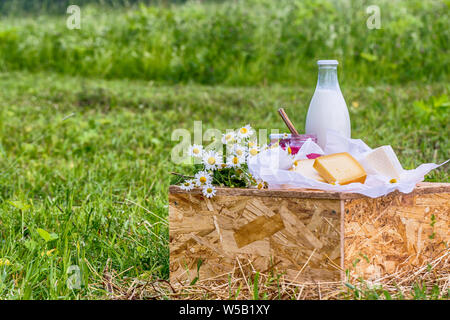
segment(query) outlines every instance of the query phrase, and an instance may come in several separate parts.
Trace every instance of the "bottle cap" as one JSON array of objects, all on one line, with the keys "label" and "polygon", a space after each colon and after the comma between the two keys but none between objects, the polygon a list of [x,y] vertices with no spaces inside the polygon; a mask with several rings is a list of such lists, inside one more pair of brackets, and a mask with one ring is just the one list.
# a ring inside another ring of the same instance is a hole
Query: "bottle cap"
[{"label": "bottle cap", "polygon": [[338,61],[336,60],[318,60],[317,63],[319,66],[322,65],[338,65]]}]

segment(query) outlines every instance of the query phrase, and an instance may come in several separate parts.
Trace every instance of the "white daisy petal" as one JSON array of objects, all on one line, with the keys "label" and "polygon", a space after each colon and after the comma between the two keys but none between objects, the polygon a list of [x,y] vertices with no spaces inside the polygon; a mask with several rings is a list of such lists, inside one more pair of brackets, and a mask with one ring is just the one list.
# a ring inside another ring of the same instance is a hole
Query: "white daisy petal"
[{"label": "white daisy petal", "polygon": [[239,168],[244,162],[245,164],[245,159],[244,157],[240,157],[236,155],[232,155],[227,158],[227,165],[232,168]]},{"label": "white daisy petal", "polygon": [[223,133],[222,139],[222,143],[225,144],[231,143],[235,141],[236,140],[236,136],[234,132],[228,132],[224,134]]},{"label": "white daisy petal", "polygon": [[222,156],[218,153],[217,152],[210,150],[212,151],[205,152],[203,156],[203,164],[205,165],[205,169],[208,170],[214,170],[219,169],[223,161]]},{"label": "white daisy petal", "polygon": [[250,147],[248,151],[248,154],[251,158],[252,157],[256,156],[259,152],[260,151],[258,146],[252,146],[254,147]]},{"label": "white daisy petal", "polygon": [[188,152],[189,156],[200,158],[202,157],[203,153],[203,147],[201,145],[193,144],[194,145],[190,146]]},{"label": "white daisy petal", "polygon": [[214,186],[210,185],[205,185],[203,188],[202,192],[205,197],[210,198],[216,195],[216,190]]},{"label": "white daisy petal", "polygon": [[239,157],[245,157],[247,155],[247,151],[245,147],[238,144],[235,144],[233,147],[233,153]]},{"label": "white daisy petal", "polygon": [[252,134],[253,136],[254,131],[248,123],[247,125],[243,127],[238,130],[238,136],[240,139],[244,139],[249,138]]},{"label": "white daisy petal", "polygon": [[193,188],[198,187],[196,183],[195,179],[193,179],[189,180],[189,181],[191,185],[192,190]]},{"label": "white daisy petal", "polygon": [[263,180],[258,179],[257,184],[257,188],[259,189],[263,189],[265,187],[264,182]]},{"label": "white daisy petal", "polygon": [[193,182],[193,180],[186,180],[186,181],[182,183],[180,187],[181,187],[182,191],[183,190],[189,191],[193,189],[195,185]]},{"label": "white daisy petal", "polygon": [[201,171],[195,174],[195,179],[196,185],[200,185],[199,186],[206,184],[210,184],[212,182],[212,178],[211,174],[206,171]]}]

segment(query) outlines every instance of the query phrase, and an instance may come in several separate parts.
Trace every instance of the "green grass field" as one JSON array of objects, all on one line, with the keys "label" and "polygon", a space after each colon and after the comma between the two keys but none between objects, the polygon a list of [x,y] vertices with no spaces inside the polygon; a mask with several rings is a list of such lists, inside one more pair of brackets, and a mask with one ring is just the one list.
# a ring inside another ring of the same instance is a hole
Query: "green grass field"
[{"label": "green grass field", "polygon": [[[103,11],[95,7],[86,7],[82,30],[66,30],[64,15],[42,15],[4,16],[0,24],[0,299],[93,299],[109,297],[102,282],[111,271],[125,284],[137,280],[168,279],[168,189],[171,171],[189,172],[189,167],[172,164],[169,154],[178,141],[170,141],[173,130],[183,128],[193,132],[193,121],[202,120],[203,130],[236,128],[249,123],[257,129],[286,129],[276,110],[283,105],[298,128],[302,128],[316,79],[316,59],[325,57],[340,59],[341,87],[350,111],[353,138],[362,138],[370,147],[392,144],[405,168],[412,169],[425,162],[442,162],[450,157],[449,127],[450,109],[448,68],[449,64],[448,43],[449,36],[448,1],[408,2],[377,1],[386,13],[384,29],[369,34],[365,26],[364,2],[356,6],[338,5],[332,0],[315,1],[285,1],[281,7],[270,1],[252,2],[246,5],[189,3],[182,6],[157,6]],[[425,180],[450,182],[448,165],[431,172]],[[72,279],[74,266],[81,271],[81,289],[70,289],[66,282]],[[412,297],[439,298],[449,293],[419,292]],[[319,24],[318,12],[328,24]]]},{"label": "green grass field", "polygon": [[[310,85],[310,80],[316,76],[316,59],[337,58],[343,67],[340,79],[342,83],[354,86],[382,83],[429,82],[448,81],[450,60],[449,50],[450,24],[448,0],[430,1],[415,0],[403,1],[377,0],[352,1],[332,0],[251,0],[246,2],[226,1],[219,3],[190,1],[180,6],[143,6],[127,10],[113,10],[88,6],[81,9],[81,30],[69,30],[65,27],[68,15],[62,9],[59,15],[31,14],[25,17],[5,16],[0,21],[0,70],[50,71],[66,74],[113,79],[121,78],[151,80],[169,83],[183,83],[222,84],[244,86],[271,83]],[[381,29],[368,29],[366,7],[379,4],[381,15]]]},{"label": "green grass field", "polygon": [[[176,141],[171,141],[171,132],[178,127],[192,130],[193,120],[202,120],[205,128],[227,129],[249,122],[257,128],[285,128],[276,111],[277,106],[284,105],[298,126],[303,123],[313,87],[283,87],[279,86],[247,88],[211,87],[195,85],[181,86],[161,86],[141,81],[109,81],[67,77],[51,74],[3,73],[0,77],[1,168],[0,187],[0,258],[11,263],[0,266],[0,297],[5,298],[60,299],[104,297],[106,293],[97,285],[109,258],[112,268],[124,277],[147,279],[168,277],[167,191],[170,171],[187,171],[170,163],[170,152]],[[424,121],[417,100],[432,109],[434,99],[448,102],[449,85],[439,84],[424,86],[418,84],[405,86],[384,86],[342,89],[349,105],[354,137],[361,137],[371,146],[392,144],[405,168],[412,168],[424,162],[440,162],[448,158],[449,142],[444,132],[448,132],[448,107],[440,121],[433,110]],[[79,291],[67,288],[68,267],[78,265],[82,272],[84,285]],[[448,166],[434,171],[427,177],[428,181],[449,181]],[[41,234],[39,228],[53,235]]]}]

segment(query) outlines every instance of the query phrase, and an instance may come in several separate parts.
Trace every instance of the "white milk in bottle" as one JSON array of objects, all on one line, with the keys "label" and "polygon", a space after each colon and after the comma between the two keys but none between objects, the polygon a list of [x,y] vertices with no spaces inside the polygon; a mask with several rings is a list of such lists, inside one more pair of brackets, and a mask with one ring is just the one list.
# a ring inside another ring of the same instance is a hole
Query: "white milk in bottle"
[{"label": "white milk in bottle", "polygon": [[337,131],[346,137],[350,138],[351,134],[351,128],[349,115],[346,103],[340,89],[337,77],[337,68],[338,62],[335,60],[319,60],[317,63],[319,67],[317,85],[313,96],[310,103],[307,115],[305,128],[306,134],[314,134],[317,136],[318,144],[322,149],[325,147],[327,130],[331,129]]}]

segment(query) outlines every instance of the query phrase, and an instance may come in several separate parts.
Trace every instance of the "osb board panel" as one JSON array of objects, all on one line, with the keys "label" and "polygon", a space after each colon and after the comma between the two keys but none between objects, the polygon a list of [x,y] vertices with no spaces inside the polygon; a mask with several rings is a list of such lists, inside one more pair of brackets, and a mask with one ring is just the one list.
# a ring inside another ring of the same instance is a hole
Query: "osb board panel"
[{"label": "osb board panel", "polygon": [[379,278],[386,274],[410,270],[414,266],[422,266],[449,249],[450,241],[450,193],[436,193],[438,194],[406,195],[397,196],[391,195],[375,199],[358,199],[345,201],[344,218],[345,226],[344,249],[344,262],[345,268],[351,270],[353,275],[362,277],[369,280]]},{"label": "osb board panel", "polygon": [[203,279],[220,278],[226,280],[229,273],[248,276],[255,270],[265,273],[272,271],[276,273],[284,273],[286,277],[298,282],[327,281],[340,281],[341,250],[340,245],[340,200],[254,197],[246,196],[217,196],[211,199],[206,199],[199,194],[169,194],[170,252],[170,261],[171,281],[189,281],[197,276],[197,269],[200,260],[199,277]]},{"label": "osb board panel", "polygon": [[[216,188],[217,195],[222,196],[228,195],[229,196],[246,196],[269,197],[275,198],[279,197],[290,198],[317,199],[354,199],[365,198],[365,196],[356,193],[323,191],[321,190],[297,188],[289,189],[265,189],[259,190],[255,188]],[[450,193],[450,183],[435,183],[423,182],[417,184],[416,188],[409,194],[419,195],[419,194],[442,193]],[[170,186],[169,193],[174,194],[184,194],[188,193],[193,194],[201,194],[202,192],[201,188],[197,188],[188,192],[183,190],[178,186]],[[402,195],[402,193],[396,191],[391,194],[394,195]]]}]

